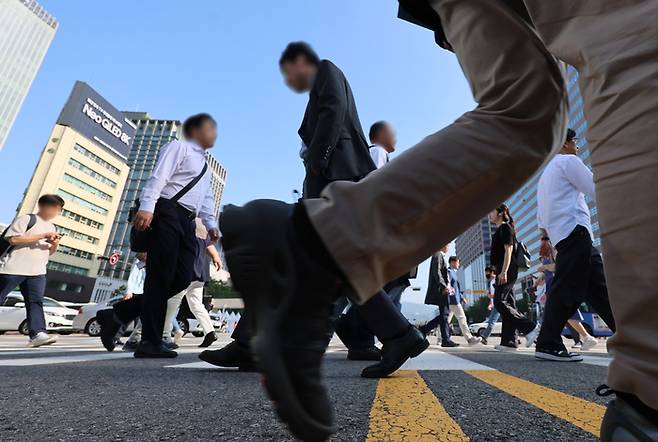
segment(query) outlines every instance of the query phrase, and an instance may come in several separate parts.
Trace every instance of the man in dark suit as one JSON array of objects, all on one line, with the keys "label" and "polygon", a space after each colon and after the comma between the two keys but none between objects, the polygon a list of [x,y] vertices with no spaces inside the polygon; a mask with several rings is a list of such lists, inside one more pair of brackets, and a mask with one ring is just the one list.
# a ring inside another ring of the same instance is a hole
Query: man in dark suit
[{"label": "man in dark suit", "polygon": [[[376,169],[369,152],[369,146],[362,129],[351,88],[343,72],[329,60],[321,60],[309,45],[303,42],[292,42],[284,51],[280,60],[280,68],[289,87],[297,93],[309,92],[309,99],[301,126],[298,131],[304,147],[300,153],[306,170],[303,199],[318,198],[325,186],[334,181],[348,181],[357,182]],[[429,345],[422,334],[408,322],[384,291],[380,290],[376,295],[346,318],[339,318],[336,325],[339,335],[349,350],[350,359],[380,360],[380,352],[374,345],[374,336],[378,337],[386,349],[380,362],[364,369],[362,373],[363,377],[384,377],[395,371],[409,358],[417,355]],[[203,352],[199,357],[204,361],[221,366],[252,367],[249,345],[250,334],[247,321],[241,320],[233,336],[234,342],[219,350]]]},{"label": "man in dark suit", "polygon": [[445,253],[447,253],[448,245],[441,248],[436,254],[432,256],[430,263],[428,287],[426,293],[425,304],[438,306],[439,314],[433,319],[426,324],[420,327],[420,331],[426,335],[428,334],[438,326],[441,334],[441,347],[455,347],[459,345],[451,340],[451,336],[450,327],[448,319],[450,311],[449,308],[449,297],[451,289],[448,282],[448,268],[445,259]]}]

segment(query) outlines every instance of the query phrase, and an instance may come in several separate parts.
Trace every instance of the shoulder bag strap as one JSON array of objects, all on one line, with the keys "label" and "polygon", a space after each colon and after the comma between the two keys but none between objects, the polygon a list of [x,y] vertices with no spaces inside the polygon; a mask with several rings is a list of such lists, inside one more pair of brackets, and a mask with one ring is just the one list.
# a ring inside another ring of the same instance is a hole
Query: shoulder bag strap
[{"label": "shoulder bag strap", "polygon": [[202,171],[191,181],[176,194],[169,201],[176,202],[192,189],[201,179],[206,172],[208,167],[207,161],[205,162]]}]

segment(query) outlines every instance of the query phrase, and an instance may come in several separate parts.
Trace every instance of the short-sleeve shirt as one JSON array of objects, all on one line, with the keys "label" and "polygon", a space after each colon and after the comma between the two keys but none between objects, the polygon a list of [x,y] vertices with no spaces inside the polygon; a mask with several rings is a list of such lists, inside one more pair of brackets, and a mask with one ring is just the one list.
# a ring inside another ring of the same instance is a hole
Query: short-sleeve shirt
[{"label": "short-sleeve shirt", "polygon": [[[497,229],[492,237],[491,252],[491,264],[496,268],[497,274],[501,273],[504,261],[505,253],[505,245],[514,245],[515,236],[512,227],[506,223],[502,223]],[[515,279],[518,273],[518,267],[513,257],[512,258],[507,273],[508,281]]]},{"label": "short-sleeve shirt", "polygon": [[[0,274],[27,276],[46,275],[46,268],[50,255],[50,245],[44,238],[35,243],[23,245],[14,246],[9,253],[0,260]],[[26,232],[31,215],[24,215],[15,219],[6,232],[5,237],[21,236],[27,234],[32,235],[36,235],[44,233],[55,232],[56,228],[52,223],[43,219],[36,215],[36,221],[33,227]]]}]

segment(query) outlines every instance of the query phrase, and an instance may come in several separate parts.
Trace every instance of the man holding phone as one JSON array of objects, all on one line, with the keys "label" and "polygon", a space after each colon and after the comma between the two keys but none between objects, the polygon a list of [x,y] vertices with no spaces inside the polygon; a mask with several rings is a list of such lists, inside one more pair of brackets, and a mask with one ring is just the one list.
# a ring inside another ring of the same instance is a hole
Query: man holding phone
[{"label": "man holding phone", "polygon": [[55,226],[49,221],[59,215],[64,205],[64,200],[57,195],[51,195],[47,194],[40,197],[38,201],[38,210],[36,214],[28,214],[17,217],[2,235],[0,249],[0,305],[4,302],[6,295],[18,286],[24,298],[29,334],[29,347],[37,347],[54,343],[57,339],[47,334],[43,307],[43,301],[46,284],[46,268],[50,255],[55,253],[62,235],[56,232]]}]

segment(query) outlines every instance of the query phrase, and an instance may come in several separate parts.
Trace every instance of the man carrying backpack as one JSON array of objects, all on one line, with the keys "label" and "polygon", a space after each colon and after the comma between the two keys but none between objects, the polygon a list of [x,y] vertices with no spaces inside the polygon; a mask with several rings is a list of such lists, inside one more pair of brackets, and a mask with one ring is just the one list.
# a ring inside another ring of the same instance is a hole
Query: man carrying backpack
[{"label": "man carrying backpack", "polygon": [[538,223],[543,241],[552,240],[557,250],[555,265],[555,273],[546,304],[544,318],[536,345],[535,357],[539,359],[570,362],[583,360],[581,355],[567,351],[562,341],[561,332],[567,320],[571,318],[581,304],[586,300],[614,333],[616,328],[608,297],[607,287],[600,252],[593,246],[590,212],[585,197],[595,200],[595,187],[592,173],[577,155],[578,151],[576,132],[568,128],[566,139],[560,151],[547,165],[538,183],[537,196],[537,207]]},{"label": "man carrying backpack", "polygon": [[29,335],[28,347],[37,347],[54,343],[57,338],[47,335],[43,306],[43,301],[46,284],[46,267],[50,256],[56,252],[61,236],[50,221],[59,215],[64,205],[64,200],[57,195],[46,194],[40,197],[38,201],[38,210],[36,214],[28,214],[17,217],[5,231],[0,239],[0,304],[2,304],[6,295],[17,287],[19,287],[23,297],[26,310]]}]

